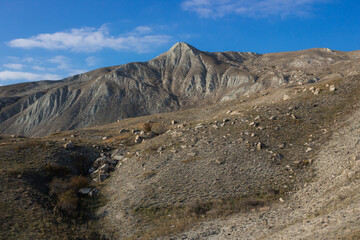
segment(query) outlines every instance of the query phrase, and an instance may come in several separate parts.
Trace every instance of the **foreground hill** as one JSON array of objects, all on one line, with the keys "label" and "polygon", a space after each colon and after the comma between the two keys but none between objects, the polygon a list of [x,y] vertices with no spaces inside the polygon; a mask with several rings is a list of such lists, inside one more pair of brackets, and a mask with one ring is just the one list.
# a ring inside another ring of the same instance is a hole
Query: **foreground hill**
[{"label": "foreground hill", "polygon": [[[358,239],[360,231],[358,223],[359,203],[359,176],[358,122],[360,91],[360,76],[352,75],[339,78],[301,85],[288,84],[230,101],[166,113],[126,119],[106,125],[56,133],[44,137],[30,138],[2,135],[0,141],[0,176],[2,184],[0,188],[0,239],[160,239],[282,239]],[[86,188],[98,194],[88,194]]]},{"label": "foreground hill", "polygon": [[19,134],[29,136],[41,136],[54,132],[113,122],[125,118],[172,111],[205,104],[226,101],[272,87],[276,87],[288,83],[302,84],[328,78],[352,74],[354,67],[350,65],[357,61],[358,53],[354,52],[347,53],[334,51],[327,49],[313,49],[295,52],[268,54],[263,55],[251,53],[229,52],[210,53],[201,51],[185,43],[177,43],[170,50],[147,62],[137,63],[131,63],[123,65],[98,69],[90,72],[74,76],[60,81],[47,81],[19,84],[0,87],[0,133]]}]

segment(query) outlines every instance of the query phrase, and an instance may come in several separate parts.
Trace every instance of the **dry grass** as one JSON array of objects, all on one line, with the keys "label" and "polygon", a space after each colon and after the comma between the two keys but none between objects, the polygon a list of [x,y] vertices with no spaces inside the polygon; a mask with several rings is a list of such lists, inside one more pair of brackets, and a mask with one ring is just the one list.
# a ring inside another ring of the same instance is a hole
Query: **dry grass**
[{"label": "dry grass", "polygon": [[152,123],[150,122],[146,123],[144,123],[142,128],[144,128],[142,129],[146,132],[151,132],[152,130]]},{"label": "dry grass", "polygon": [[76,176],[66,180],[58,178],[54,178],[49,185],[50,190],[50,194],[56,195],[57,200],[56,207],[68,216],[75,217],[78,215],[78,206],[80,198],[77,193],[81,188],[88,187],[91,181],[86,177],[82,176]]},{"label": "dry grass", "polygon": [[141,175],[141,178],[145,180],[146,179],[150,178],[156,175],[158,173],[156,171],[152,170],[147,172],[146,172]]},{"label": "dry grass", "polygon": [[[185,205],[177,206],[159,207],[139,208],[134,211],[134,214],[141,219],[143,232],[142,230],[129,239],[154,239],[178,233],[187,229],[190,227],[195,225],[200,222],[216,218],[224,217],[232,214],[246,212],[263,207],[274,198],[274,195],[269,195],[264,198],[247,197],[243,197],[219,200],[215,200],[204,202],[197,200],[190,202]],[[140,225],[138,229],[142,229]]]},{"label": "dry grass", "polygon": [[182,160],[182,163],[187,164],[192,163],[200,159],[199,157],[195,156],[193,157],[192,157]]}]

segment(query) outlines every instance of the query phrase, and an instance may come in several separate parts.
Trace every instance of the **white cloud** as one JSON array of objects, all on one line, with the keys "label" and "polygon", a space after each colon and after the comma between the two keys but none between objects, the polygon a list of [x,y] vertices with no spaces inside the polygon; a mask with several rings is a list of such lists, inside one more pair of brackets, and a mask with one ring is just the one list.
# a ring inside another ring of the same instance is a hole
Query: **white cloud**
[{"label": "white cloud", "polygon": [[200,17],[207,18],[213,18],[222,17],[229,14],[235,14],[255,18],[260,18],[272,16],[279,16],[283,17],[291,15],[294,16],[302,16],[306,15],[310,12],[313,5],[317,3],[323,2],[326,0],[254,0],[250,1],[246,0],[185,0],[182,4],[182,8],[185,10],[197,13]]},{"label": "white cloud", "polygon": [[23,68],[23,64],[11,63],[7,64],[3,64],[3,66],[10,69],[19,70]]},{"label": "white cloud", "polygon": [[90,56],[85,59],[87,60],[85,60],[88,66],[92,66],[96,65],[97,61],[98,62],[97,58],[93,56]]},{"label": "white cloud", "polygon": [[0,72],[0,81],[15,80],[35,81],[38,80],[56,80],[61,79],[61,76],[54,74],[37,74],[29,72],[23,72],[7,71],[4,71]]},{"label": "white cloud", "polygon": [[111,36],[106,26],[103,26],[97,29],[95,28],[88,28],[72,29],[66,32],[47,33],[41,34],[27,38],[14,39],[7,44],[12,47],[29,49],[34,48],[42,48],[52,50],[57,50],[61,49],[66,50],[70,50],[76,52],[94,52],[106,48],[112,49],[120,51],[122,50],[140,52],[138,53],[151,51],[155,47],[168,43],[171,37],[167,35],[152,35],[146,34],[153,30],[149,27],[143,26],[137,27],[134,31],[122,36],[114,37],[116,36]]}]

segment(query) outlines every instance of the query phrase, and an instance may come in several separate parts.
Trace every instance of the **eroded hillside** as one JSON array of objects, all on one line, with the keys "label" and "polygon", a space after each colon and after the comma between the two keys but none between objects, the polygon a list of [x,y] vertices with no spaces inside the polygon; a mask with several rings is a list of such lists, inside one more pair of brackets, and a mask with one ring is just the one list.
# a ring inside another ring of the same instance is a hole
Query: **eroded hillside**
[{"label": "eroded hillside", "polygon": [[[191,47],[178,44],[169,52],[153,60],[153,68],[181,62],[178,66],[185,69],[164,71],[164,96],[170,92],[184,97],[174,97],[177,106],[184,104],[187,108],[169,112],[124,119],[107,124],[53,133],[43,137],[25,137],[18,135],[1,135],[0,140],[0,239],[241,239],[356,239],[360,237],[359,216],[359,185],[360,173],[358,137],[359,133],[358,123],[360,92],[357,52],[341,53],[325,49],[314,49],[297,52],[262,55],[233,53],[204,53]],[[23,84],[23,91],[13,86],[0,88],[2,94],[10,97],[1,99],[2,109],[10,109],[23,101],[29,92],[39,94],[27,103],[27,112],[35,103],[49,92],[63,91],[65,97],[53,97],[51,118],[57,118],[56,108],[76,107],[78,96],[89,94],[81,90],[71,91],[81,85],[92,86],[93,82],[83,76],[66,80],[68,85],[60,90],[44,82]],[[201,64],[210,66],[213,58],[219,59],[217,71],[233,72],[236,78],[227,78],[226,88],[218,85],[210,92],[209,73],[202,73],[200,80],[204,82],[198,92],[176,85],[174,72],[188,72],[182,78],[185,86],[192,86],[192,77]],[[235,85],[244,80],[238,71],[226,69],[230,64],[235,68],[252,68],[250,76],[256,76],[252,86],[263,86],[243,94]],[[97,77],[124,67],[131,72],[151,63],[139,64],[95,70]],[[186,65],[189,53],[195,55],[197,64]],[[201,104],[193,106],[186,101],[195,95]],[[110,85],[105,92],[117,91],[115,85]],[[50,82],[54,86],[63,85],[64,81]],[[64,104],[72,98],[72,106]],[[12,116],[21,118],[20,112]],[[147,74],[142,80],[151,79]],[[107,114],[119,114],[117,110]],[[78,114],[80,118],[90,116]],[[142,88],[135,84],[133,89]]]},{"label": "eroded hillside", "polygon": [[120,119],[166,112],[235,99],[239,97],[286,84],[304,84],[320,80],[331,79],[358,74],[358,52],[342,52],[325,49],[312,49],[295,52],[264,54],[233,52],[203,52],[185,43],[177,43],[170,50],[147,62],[130,63],[125,65],[103,68],[75,76],[59,81],[45,81],[33,83],[25,83],[0,87],[0,133],[19,134],[29,136],[43,136],[54,132],[75,129],[114,122]]}]

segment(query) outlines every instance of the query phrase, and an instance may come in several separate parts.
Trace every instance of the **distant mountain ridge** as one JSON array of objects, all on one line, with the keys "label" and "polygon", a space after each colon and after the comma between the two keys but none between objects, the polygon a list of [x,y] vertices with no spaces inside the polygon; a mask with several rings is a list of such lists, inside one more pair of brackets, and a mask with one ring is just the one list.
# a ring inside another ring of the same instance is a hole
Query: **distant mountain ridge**
[{"label": "distant mountain ridge", "polygon": [[329,67],[340,68],[338,63],[351,64],[358,59],[358,52],[339,52],[326,49],[312,49],[294,52],[267,54],[232,52],[203,52],[186,43],[181,42],[176,44],[168,51],[149,61],[130,63],[118,66],[102,68],[58,81],[44,81],[18,84],[0,87],[0,133],[19,134],[31,136],[40,136],[54,132],[85,127],[94,124],[100,124],[112,122],[120,119],[177,110],[195,105],[200,103],[225,101],[273,87],[289,83],[301,84],[327,77],[340,71],[329,70]]}]

